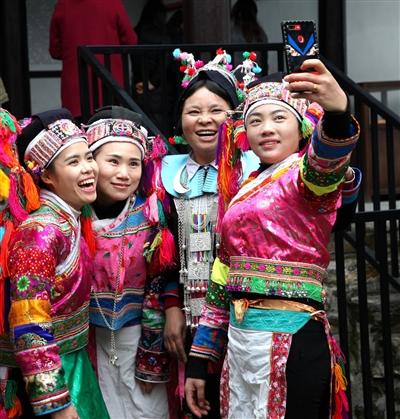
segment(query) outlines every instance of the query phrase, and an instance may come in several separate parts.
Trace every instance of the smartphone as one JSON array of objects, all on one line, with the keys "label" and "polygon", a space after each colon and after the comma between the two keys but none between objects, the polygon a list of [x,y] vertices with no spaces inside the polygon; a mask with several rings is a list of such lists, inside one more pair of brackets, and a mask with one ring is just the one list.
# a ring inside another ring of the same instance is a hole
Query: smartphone
[{"label": "smartphone", "polygon": [[[319,50],[317,36],[316,25],[314,21],[283,21],[281,24],[284,46],[284,51],[286,59],[286,67],[288,73],[299,72],[303,61],[314,58],[319,58]],[[311,69],[307,71],[313,71]]]}]

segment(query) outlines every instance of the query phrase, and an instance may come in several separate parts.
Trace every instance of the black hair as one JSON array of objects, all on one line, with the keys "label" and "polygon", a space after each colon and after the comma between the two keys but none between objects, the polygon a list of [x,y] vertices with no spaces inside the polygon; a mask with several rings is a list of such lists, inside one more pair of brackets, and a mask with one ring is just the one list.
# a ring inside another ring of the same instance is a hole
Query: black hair
[{"label": "black hair", "polygon": [[142,116],[138,113],[124,107],[115,105],[108,105],[101,108],[97,109],[88,121],[86,125],[90,125],[95,122],[102,119],[123,119],[131,121],[139,126],[142,126]]}]

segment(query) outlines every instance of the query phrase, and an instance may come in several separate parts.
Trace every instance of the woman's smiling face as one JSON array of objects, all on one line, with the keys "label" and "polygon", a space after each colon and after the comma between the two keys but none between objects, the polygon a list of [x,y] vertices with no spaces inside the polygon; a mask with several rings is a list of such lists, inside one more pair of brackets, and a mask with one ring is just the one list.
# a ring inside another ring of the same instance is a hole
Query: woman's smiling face
[{"label": "woman's smiling face", "polygon": [[183,107],[181,119],[183,135],[192,149],[194,160],[200,164],[207,164],[214,160],[217,146],[218,134],[218,130],[220,126],[225,120],[227,116],[226,112],[230,109],[230,105],[221,97],[207,89],[204,85],[186,99]]},{"label": "woman's smiling face", "polygon": [[97,193],[98,197],[95,203],[99,202],[102,206],[107,205],[111,205],[117,202],[125,200],[134,193],[138,188],[142,173],[142,168],[141,151],[135,144],[127,142],[110,142],[101,146],[95,154],[95,158],[99,168],[99,177],[97,187]]},{"label": "woman's smiling face", "polygon": [[45,170],[42,175],[42,180],[47,187],[72,207],[77,210],[81,209],[83,205],[92,203],[96,198],[96,184],[98,172],[98,168],[91,151],[90,151],[86,142],[79,142],[69,146],[58,155],[51,164],[49,169]]},{"label": "woman's smiling face", "polygon": [[257,107],[246,117],[246,131],[248,140],[252,150],[260,159],[263,163],[270,164],[278,163],[297,151],[301,137],[299,121],[292,112],[277,104],[265,104]]}]

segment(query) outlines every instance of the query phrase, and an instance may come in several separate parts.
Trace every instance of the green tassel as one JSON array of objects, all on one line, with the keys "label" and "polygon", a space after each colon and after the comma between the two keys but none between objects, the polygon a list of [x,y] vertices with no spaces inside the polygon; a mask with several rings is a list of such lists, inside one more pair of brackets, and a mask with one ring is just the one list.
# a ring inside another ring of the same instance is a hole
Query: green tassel
[{"label": "green tassel", "polygon": [[6,385],[5,394],[4,406],[7,410],[12,408],[14,405],[14,401],[17,391],[17,385],[15,381],[13,380],[8,380]]},{"label": "green tassel", "polygon": [[157,200],[158,213],[159,219],[159,224],[163,227],[167,226],[167,223],[163,209],[163,208],[162,204],[160,200]]},{"label": "green tassel", "polygon": [[81,212],[82,216],[87,218],[91,217],[92,211],[90,205],[84,205],[82,208]]},{"label": "green tassel", "polygon": [[301,124],[301,132],[303,136],[304,139],[308,139],[312,134],[314,130],[314,126],[313,125],[308,119],[304,118],[303,117]]},{"label": "green tassel", "polygon": [[9,130],[13,133],[15,133],[17,130],[14,122],[7,111],[3,110],[0,112],[0,116],[1,124],[9,128]]},{"label": "green tassel", "polygon": [[240,89],[236,89],[236,93],[237,97],[240,102],[243,102],[245,98],[245,96],[242,90]]},{"label": "green tassel", "polygon": [[150,263],[153,255],[156,249],[160,246],[161,242],[161,232],[159,231],[156,235],[152,243],[148,242],[146,242],[144,246],[144,250],[143,254],[145,258],[147,263]]},{"label": "green tassel", "polygon": [[181,145],[179,144],[186,145],[188,144],[186,140],[183,136],[176,135],[172,138],[174,138],[174,143],[177,145]]}]

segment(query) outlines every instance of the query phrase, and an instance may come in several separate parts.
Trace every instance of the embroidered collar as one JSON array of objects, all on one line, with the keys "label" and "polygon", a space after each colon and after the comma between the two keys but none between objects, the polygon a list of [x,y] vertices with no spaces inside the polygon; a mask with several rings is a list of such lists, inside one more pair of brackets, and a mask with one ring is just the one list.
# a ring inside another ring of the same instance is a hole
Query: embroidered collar
[{"label": "embroidered collar", "polygon": [[296,153],[289,156],[282,161],[269,166],[263,171],[255,178],[251,180],[247,183],[244,183],[238,192],[232,200],[229,205],[229,207],[233,206],[237,202],[247,198],[261,188],[274,181],[291,168],[293,164],[297,164],[300,159],[299,155],[300,154]]},{"label": "embroidered collar", "polygon": [[201,165],[195,161],[193,159],[189,154],[186,164],[186,169],[188,177],[188,181],[189,181],[193,178],[200,167],[203,167],[210,166],[214,168],[218,171],[218,167],[216,164],[215,160],[214,160],[210,163],[207,165]]},{"label": "embroidered collar", "polygon": [[40,192],[40,196],[41,198],[50,202],[54,204],[58,207],[60,208],[69,215],[76,221],[78,220],[81,213],[81,212],[73,208],[63,200],[57,195],[54,193],[46,189],[42,189]]}]

